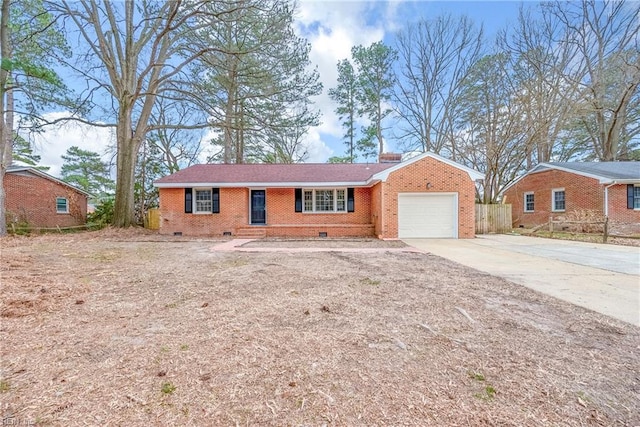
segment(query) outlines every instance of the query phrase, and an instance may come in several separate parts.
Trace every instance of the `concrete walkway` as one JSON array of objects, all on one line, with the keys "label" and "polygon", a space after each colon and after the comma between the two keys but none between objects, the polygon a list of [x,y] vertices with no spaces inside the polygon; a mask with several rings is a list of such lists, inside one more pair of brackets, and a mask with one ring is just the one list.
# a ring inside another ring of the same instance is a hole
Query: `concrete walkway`
[{"label": "concrete walkway", "polygon": [[486,235],[471,239],[409,239],[404,241],[409,245],[473,268],[504,278],[532,289],[635,325],[640,327],[640,248],[529,237],[514,235]]},{"label": "concrete walkway", "polygon": [[306,247],[274,247],[266,246],[262,247],[258,246],[248,247],[243,247],[246,244],[260,239],[233,239],[226,242],[218,244],[210,249],[215,252],[284,252],[288,253],[309,252],[346,252],[369,253],[400,252],[416,252],[421,253],[425,251],[412,246],[400,247],[375,247],[371,248],[361,247]]}]

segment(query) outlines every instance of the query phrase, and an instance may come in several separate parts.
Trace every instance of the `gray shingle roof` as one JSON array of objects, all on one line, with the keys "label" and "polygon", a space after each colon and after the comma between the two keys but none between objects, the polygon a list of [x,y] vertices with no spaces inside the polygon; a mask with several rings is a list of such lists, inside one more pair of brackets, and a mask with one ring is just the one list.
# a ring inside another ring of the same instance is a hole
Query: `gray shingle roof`
[{"label": "gray shingle roof", "polygon": [[579,173],[594,175],[614,180],[619,179],[623,180],[632,179],[640,179],[640,162],[626,161],[622,162],[556,162],[543,164],[553,167],[561,168],[575,171]]}]

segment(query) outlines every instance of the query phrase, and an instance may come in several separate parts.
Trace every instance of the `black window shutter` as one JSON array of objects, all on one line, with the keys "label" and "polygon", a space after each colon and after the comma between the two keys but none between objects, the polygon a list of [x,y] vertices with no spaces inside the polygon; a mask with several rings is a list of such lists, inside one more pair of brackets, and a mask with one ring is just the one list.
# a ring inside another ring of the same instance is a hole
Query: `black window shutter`
[{"label": "black window shutter", "polygon": [[302,189],[300,188],[296,188],[295,191],[295,212],[302,212]]},{"label": "black window shutter", "polygon": [[634,209],[634,185],[632,184],[628,184],[627,189],[627,208],[630,209]]},{"label": "black window shutter", "polygon": [[350,212],[354,212],[354,188],[348,188],[347,191],[347,211]]},{"label": "black window shutter", "polygon": [[187,213],[192,213],[192,189],[190,188],[185,188],[185,201],[184,212]]},{"label": "black window shutter", "polygon": [[220,213],[220,207],[219,188],[212,188],[212,213]]}]

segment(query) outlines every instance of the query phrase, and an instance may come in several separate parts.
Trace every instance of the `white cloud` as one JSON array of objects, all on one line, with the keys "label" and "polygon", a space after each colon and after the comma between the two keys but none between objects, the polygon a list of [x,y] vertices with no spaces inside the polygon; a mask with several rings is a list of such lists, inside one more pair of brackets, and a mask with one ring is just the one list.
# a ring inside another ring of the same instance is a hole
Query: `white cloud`
[{"label": "white cloud", "polygon": [[[338,118],[334,111],[336,106],[328,95],[328,90],[337,84],[337,62],[350,56],[351,48],[356,45],[366,46],[384,39],[386,35],[398,29],[398,9],[403,1],[393,0],[388,2],[351,0],[345,1],[301,0],[296,13],[296,29],[299,35],[306,38],[311,45],[310,58],[313,66],[317,67],[324,89],[322,94],[314,98],[315,105],[322,112],[321,125],[310,130],[305,141],[309,156],[306,162],[324,162],[332,155],[341,155],[344,151],[344,145],[341,141],[343,131]],[[68,124],[48,127],[42,134],[35,136],[35,152],[41,156],[41,164],[50,167],[49,173],[58,177],[63,162],[61,158],[68,148],[75,145],[85,150],[96,152],[102,155],[105,161],[116,163],[108,152],[115,142],[113,130],[109,128],[94,127],[76,122],[68,122]],[[69,114],[65,112],[49,113],[46,118],[51,119],[64,117]]]},{"label": "white cloud", "polygon": [[311,129],[307,135],[305,141],[306,151],[308,156],[305,160],[306,163],[323,163],[335,153],[326,143],[321,140],[321,135],[317,129]]},{"label": "white cloud", "polygon": [[[61,157],[71,146],[76,146],[84,150],[95,152],[101,155],[104,161],[110,163],[116,163],[109,149],[115,145],[115,137],[113,128],[92,126],[75,121],[70,121],[55,125],[47,126],[42,133],[33,136],[34,148],[34,153],[41,156],[40,165],[50,167],[47,173],[59,178],[63,161]],[[44,115],[44,119],[53,120],[71,116],[69,112],[52,112]]]}]

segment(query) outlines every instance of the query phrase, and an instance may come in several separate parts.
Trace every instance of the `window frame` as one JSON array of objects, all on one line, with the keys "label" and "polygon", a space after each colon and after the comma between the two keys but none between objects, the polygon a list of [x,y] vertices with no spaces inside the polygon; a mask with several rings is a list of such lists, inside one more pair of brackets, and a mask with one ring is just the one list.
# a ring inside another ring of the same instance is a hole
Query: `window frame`
[{"label": "window frame", "polygon": [[640,185],[634,184],[633,187],[633,210],[640,210]]},{"label": "window frame", "polygon": [[[338,187],[336,188],[308,188],[302,189],[302,213],[315,214],[339,214],[348,212],[348,188]],[[325,192],[328,191],[332,191],[331,199],[333,205],[331,210],[318,210],[317,201],[317,192]],[[340,191],[342,194],[341,198],[337,197]],[[308,209],[309,205],[311,201],[311,210]],[[310,193],[311,198],[307,198]],[[341,209],[338,209],[340,203]]]},{"label": "window frame", "polygon": [[[525,192],[523,195],[523,212],[527,213],[531,213],[535,212],[535,192],[531,191],[529,192]],[[531,204],[533,204],[532,209],[528,209],[528,205],[527,198],[528,195],[532,196],[532,200]]]},{"label": "window frame", "polygon": [[[551,208],[552,212],[565,212],[566,210],[566,192],[564,188],[556,188],[551,190]],[[556,194],[559,193],[563,193],[564,196],[562,202],[565,206],[561,209],[557,208],[556,202]]]},{"label": "window frame", "polygon": [[[192,209],[192,213],[200,215],[205,214],[212,214],[213,200],[213,188],[193,188],[193,192],[192,201],[193,204]],[[209,194],[208,205],[208,209],[204,210],[198,210],[198,192],[203,193],[207,192]]]},{"label": "window frame", "polygon": [[[69,202],[67,198],[63,197],[56,197],[56,213],[59,214],[68,214],[69,212]],[[60,201],[63,200],[65,205],[65,209],[64,211],[59,209],[59,201]]]}]

